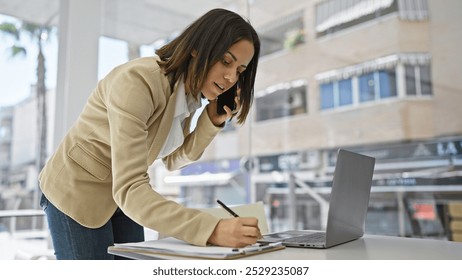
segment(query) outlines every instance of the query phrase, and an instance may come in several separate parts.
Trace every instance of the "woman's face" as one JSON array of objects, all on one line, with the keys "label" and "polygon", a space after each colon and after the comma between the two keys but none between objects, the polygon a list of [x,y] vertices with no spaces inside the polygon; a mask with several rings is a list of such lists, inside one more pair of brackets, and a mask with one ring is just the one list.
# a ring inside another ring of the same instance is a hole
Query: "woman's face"
[{"label": "woman's face", "polygon": [[215,63],[210,69],[204,82],[203,82],[201,90],[203,95],[209,100],[214,100],[221,94],[233,86],[238,80],[239,75],[245,70],[252,59],[254,54],[254,48],[252,43],[247,40],[240,40],[231,46],[223,56],[222,59]]}]

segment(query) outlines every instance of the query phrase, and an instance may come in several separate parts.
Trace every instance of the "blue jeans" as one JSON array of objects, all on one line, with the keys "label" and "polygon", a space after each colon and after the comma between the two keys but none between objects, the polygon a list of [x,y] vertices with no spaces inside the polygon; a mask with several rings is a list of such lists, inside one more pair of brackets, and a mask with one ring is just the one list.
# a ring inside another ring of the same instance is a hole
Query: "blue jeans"
[{"label": "blue jeans", "polygon": [[129,218],[118,208],[109,221],[101,227],[95,229],[84,227],[68,216],[59,210],[42,194],[40,204],[46,214],[49,228],[56,257],[59,260],[96,260],[101,259],[105,260],[118,259],[124,259],[107,253],[108,246],[114,245],[114,243],[137,242],[144,241],[144,228]]}]

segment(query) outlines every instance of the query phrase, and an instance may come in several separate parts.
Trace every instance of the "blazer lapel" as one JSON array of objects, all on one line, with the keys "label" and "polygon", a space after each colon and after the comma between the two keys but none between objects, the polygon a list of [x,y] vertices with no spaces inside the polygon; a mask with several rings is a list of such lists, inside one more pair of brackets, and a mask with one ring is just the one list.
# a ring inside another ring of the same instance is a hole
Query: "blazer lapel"
[{"label": "blazer lapel", "polygon": [[148,151],[148,165],[152,164],[156,159],[160,151],[163,146],[170,131],[175,111],[177,95],[178,95],[178,88],[179,82],[175,84],[174,90],[168,101],[167,105],[163,114],[162,115],[157,131],[155,129],[156,126],[154,125],[149,128],[148,134],[153,133],[154,137],[152,142]]}]

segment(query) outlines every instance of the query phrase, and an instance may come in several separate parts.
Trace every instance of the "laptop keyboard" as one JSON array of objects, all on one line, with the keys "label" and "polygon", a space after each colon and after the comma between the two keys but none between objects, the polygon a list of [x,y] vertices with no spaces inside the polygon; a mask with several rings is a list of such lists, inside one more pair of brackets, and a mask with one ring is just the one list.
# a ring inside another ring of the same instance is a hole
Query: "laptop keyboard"
[{"label": "laptop keyboard", "polygon": [[304,243],[321,243],[325,242],[326,237],[326,233],[324,232],[318,232],[309,235],[299,236],[294,237],[285,239],[284,242]]}]

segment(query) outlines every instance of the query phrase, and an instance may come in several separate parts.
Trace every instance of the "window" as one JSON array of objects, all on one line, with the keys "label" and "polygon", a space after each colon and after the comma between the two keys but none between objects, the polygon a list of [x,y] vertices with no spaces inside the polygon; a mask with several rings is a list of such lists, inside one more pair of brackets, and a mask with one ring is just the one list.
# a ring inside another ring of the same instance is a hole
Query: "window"
[{"label": "window", "polygon": [[417,95],[416,82],[415,67],[413,66],[405,66],[405,70],[406,90],[406,94],[410,96],[414,96]]},{"label": "window", "polygon": [[359,77],[360,102],[364,102],[387,98],[392,97],[396,97],[397,93],[396,78],[395,69],[386,69],[363,75]]},{"label": "window", "polygon": [[405,68],[406,93],[406,95],[411,96],[415,96],[432,95],[432,91],[431,72],[430,65],[420,65],[414,66],[406,65]]},{"label": "window", "polygon": [[349,105],[353,103],[353,101],[352,80],[350,79],[345,79],[338,82],[339,94],[339,106]]},{"label": "window", "polygon": [[321,84],[321,109],[327,109],[341,106],[350,105],[354,102],[353,101],[352,80],[348,78],[349,79],[345,79],[338,81],[332,82],[324,84]]},{"label": "window", "polygon": [[304,28],[303,19],[303,12],[298,12],[287,17],[274,21],[275,23],[258,30],[259,35],[261,42],[261,56],[267,55],[285,49],[290,49],[294,47],[299,44],[304,43],[304,36],[303,32]]},{"label": "window", "polygon": [[418,67],[420,74],[421,95],[432,95],[432,87],[431,74],[430,65],[423,65]]},{"label": "window", "polygon": [[375,99],[375,84],[374,73],[370,73],[362,75],[359,78],[359,92],[360,102],[365,102],[370,101]]},{"label": "window", "polygon": [[307,112],[306,81],[304,80],[298,80],[286,83],[279,84],[269,87],[265,90],[257,93],[255,102],[256,114],[256,121],[260,121],[302,114]]},{"label": "window", "polygon": [[[389,56],[378,58],[372,61],[367,61],[360,64],[333,70],[318,74],[315,78],[318,79],[320,92],[320,106],[321,110],[325,110],[358,103],[362,103],[373,102],[391,98],[395,98],[407,96],[432,96],[432,85],[430,61],[430,57],[426,54],[397,54]],[[405,85],[400,94],[398,91],[398,80],[402,81]]]},{"label": "window", "polygon": [[396,75],[395,68],[391,69],[382,70],[378,72],[379,78],[379,91],[380,89],[379,95],[381,99],[386,98],[392,97],[396,97],[397,96]]},{"label": "window", "polygon": [[333,83],[329,83],[327,84],[322,84],[321,87],[321,109],[326,109],[333,108],[334,106],[334,88]]},{"label": "window", "polygon": [[7,132],[7,131],[6,127],[0,127],[0,140],[4,138],[6,138]]}]

